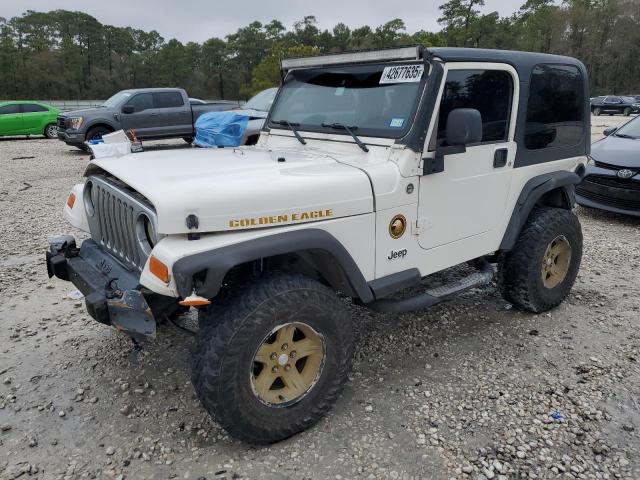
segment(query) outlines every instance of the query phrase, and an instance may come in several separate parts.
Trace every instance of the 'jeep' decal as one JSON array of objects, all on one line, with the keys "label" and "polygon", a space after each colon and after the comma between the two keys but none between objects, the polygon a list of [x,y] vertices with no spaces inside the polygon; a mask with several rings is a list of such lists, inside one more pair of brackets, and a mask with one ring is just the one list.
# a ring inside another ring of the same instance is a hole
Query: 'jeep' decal
[{"label": "'jeep' decal", "polygon": [[404,250],[394,251],[392,250],[387,258],[389,259],[387,260],[392,260],[404,258],[407,254],[407,249],[402,249]]}]

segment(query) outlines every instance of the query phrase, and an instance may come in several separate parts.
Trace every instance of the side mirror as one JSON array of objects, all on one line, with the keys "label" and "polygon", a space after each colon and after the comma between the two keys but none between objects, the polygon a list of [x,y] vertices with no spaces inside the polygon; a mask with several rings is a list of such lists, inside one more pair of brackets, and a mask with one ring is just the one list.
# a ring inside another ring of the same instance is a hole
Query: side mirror
[{"label": "side mirror", "polygon": [[123,114],[131,114],[135,113],[135,109],[134,106],[130,105],[124,105],[121,110]]},{"label": "side mirror", "polygon": [[482,138],[482,119],[479,110],[468,108],[457,108],[450,112],[447,119],[446,130],[446,142],[448,146],[456,146],[467,145],[481,142]]},{"label": "side mirror", "polygon": [[609,136],[613,134],[617,129],[617,127],[609,127],[603,131],[603,133],[605,136]]},{"label": "side mirror", "polygon": [[483,129],[482,118],[481,114],[477,109],[465,108],[458,108],[453,110],[448,114],[445,132],[445,144],[437,147],[434,158],[424,158],[423,167],[423,174],[426,175],[437,173],[444,171],[444,156],[454,154],[465,153],[467,145],[479,143],[482,141]]}]

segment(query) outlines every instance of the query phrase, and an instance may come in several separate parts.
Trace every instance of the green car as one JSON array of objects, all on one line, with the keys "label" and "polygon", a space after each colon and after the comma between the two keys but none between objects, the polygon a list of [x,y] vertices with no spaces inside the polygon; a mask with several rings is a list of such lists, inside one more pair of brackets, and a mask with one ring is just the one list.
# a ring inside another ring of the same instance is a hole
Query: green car
[{"label": "green car", "polygon": [[45,104],[32,101],[7,101],[5,102],[0,102],[0,136],[27,135],[44,135],[49,139],[57,138],[57,117],[60,110]]}]

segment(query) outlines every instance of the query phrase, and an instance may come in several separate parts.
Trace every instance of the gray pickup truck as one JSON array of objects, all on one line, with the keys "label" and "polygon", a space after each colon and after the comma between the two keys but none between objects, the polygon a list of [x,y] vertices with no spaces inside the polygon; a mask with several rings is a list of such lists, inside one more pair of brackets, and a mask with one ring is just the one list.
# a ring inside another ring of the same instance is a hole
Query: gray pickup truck
[{"label": "gray pickup truck", "polygon": [[239,103],[228,101],[219,101],[212,103],[191,103],[185,90],[176,88],[146,88],[120,91],[103,103],[100,107],[66,112],[58,116],[58,138],[68,144],[86,150],[85,141],[99,138],[103,135],[121,129],[127,130],[133,129],[138,139],[183,138],[190,143],[194,136],[194,123],[199,116],[207,112],[228,110],[239,107]]}]

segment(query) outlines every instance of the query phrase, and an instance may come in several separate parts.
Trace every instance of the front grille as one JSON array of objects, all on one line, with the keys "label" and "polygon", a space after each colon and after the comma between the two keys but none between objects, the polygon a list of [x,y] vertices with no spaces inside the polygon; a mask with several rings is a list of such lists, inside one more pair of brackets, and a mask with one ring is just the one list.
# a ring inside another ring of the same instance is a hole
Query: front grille
[{"label": "front grille", "polygon": [[[92,238],[121,261],[126,267],[142,271],[155,241],[156,227],[156,213],[152,207],[135,196],[101,177],[95,176],[90,176],[85,183],[84,200]],[[150,228],[145,228],[145,221],[149,222]]]},{"label": "front grille", "polygon": [[633,181],[619,182],[612,178],[598,177],[587,176],[581,184],[576,187],[576,194],[582,197],[604,205],[627,210],[640,211],[640,182]]},{"label": "front grille", "polygon": [[617,171],[625,169],[629,169],[633,171],[637,171],[637,167],[629,167],[610,164],[604,162],[596,161],[595,160],[595,165],[600,168],[612,170]]},{"label": "front grille", "polygon": [[617,188],[621,188],[640,191],[640,182],[636,181],[621,181],[611,177],[605,177],[589,176],[589,182],[610,187]]}]

